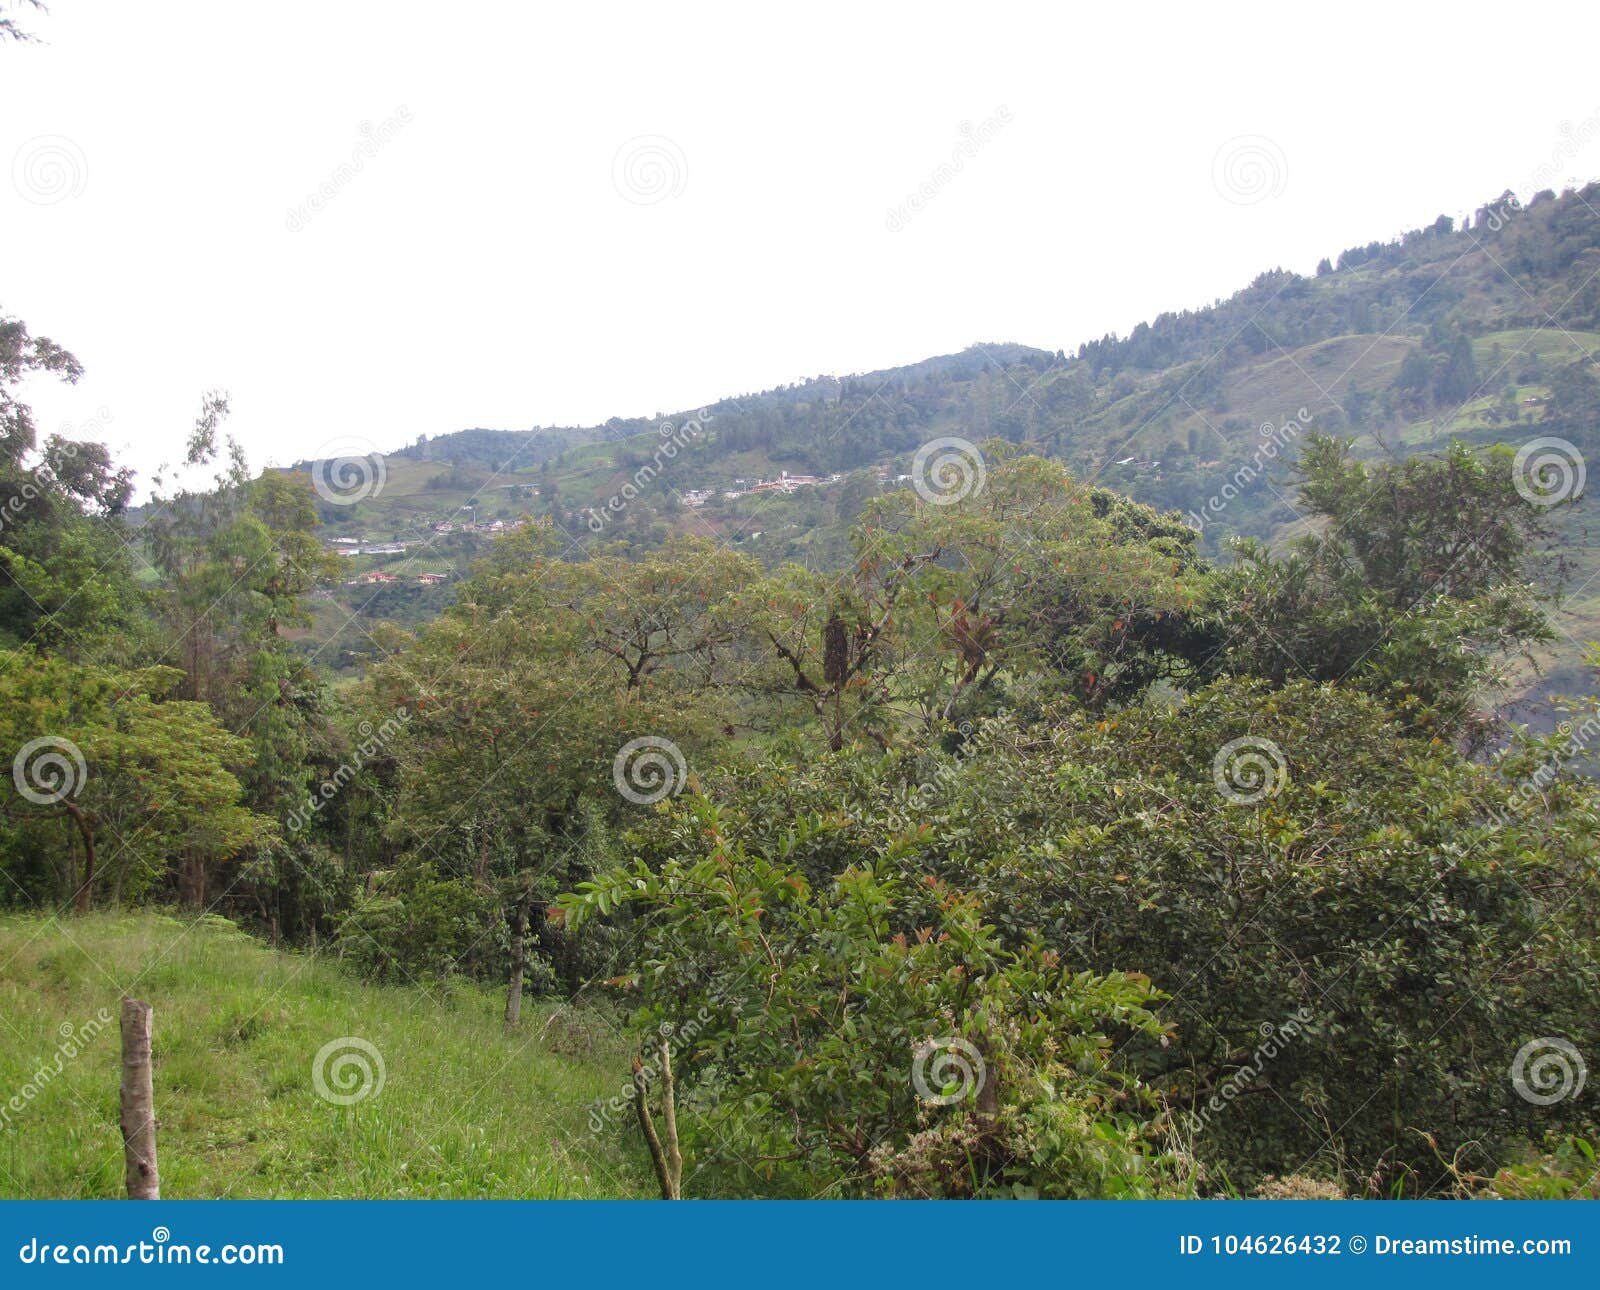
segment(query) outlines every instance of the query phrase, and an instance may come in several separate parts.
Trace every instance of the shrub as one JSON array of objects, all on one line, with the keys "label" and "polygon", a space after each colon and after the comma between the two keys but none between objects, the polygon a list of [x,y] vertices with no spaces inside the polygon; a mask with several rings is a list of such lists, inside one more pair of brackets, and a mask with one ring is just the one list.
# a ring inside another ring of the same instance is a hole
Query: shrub
[{"label": "shrub", "polygon": [[339,922],[338,941],[340,956],[362,974],[378,980],[395,982],[437,980],[462,971],[477,958],[493,957],[503,963],[504,926],[498,899],[464,880],[437,878],[430,870],[420,869],[391,876],[375,893],[358,902]]},{"label": "shrub", "polygon": [[750,850],[726,836],[716,808],[699,799],[683,809],[703,842],[697,856],[615,872],[585,884],[560,904],[570,923],[627,906],[638,916],[646,947],[623,984],[639,993],[641,1028],[673,1036],[691,1146],[700,1158],[755,1186],[751,1162],[766,1162],[759,1189],[768,1193],[780,1169],[795,1190],[844,1195],[1115,1197],[1175,1194],[1182,1188],[1177,1163],[1162,1146],[1162,1119],[1148,1090],[1113,1066],[1114,1036],[1164,1037],[1148,981],[1139,975],[1073,973],[1053,951],[1035,943],[1007,949],[973,898],[905,872],[896,843],[814,890],[791,857],[831,827],[822,820],[801,821],[769,855]]},{"label": "shrub", "polygon": [[[1518,1097],[1508,1071],[1521,1046],[1540,1036],[1566,1036],[1584,1052],[1595,1052],[1592,1000],[1600,981],[1595,891],[1596,792],[1564,781],[1534,802],[1503,775],[1408,733],[1376,701],[1329,685],[1228,682],[1201,690],[1180,706],[1153,704],[1028,732],[1002,722],[979,728],[955,754],[830,758],[804,766],[746,766],[710,787],[727,804],[718,827],[733,844],[771,855],[796,819],[817,816],[828,825],[793,839],[788,864],[819,889],[853,868],[872,865],[880,880],[933,878],[971,896],[1006,954],[1038,945],[1093,973],[1144,972],[1167,997],[1156,1006],[1173,1042],[1132,1035],[1116,1060],[1166,1098],[1185,1127],[1209,1188],[1250,1190],[1266,1176],[1317,1172],[1358,1190],[1425,1194],[1449,1188],[1440,1156],[1483,1172],[1547,1132],[1590,1132],[1593,1113],[1581,1098],[1540,1106]],[[641,839],[650,866],[694,843],[699,820],[683,813],[655,821]],[[1244,738],[1264,758],[1260,797],[1227,796],[1229,747]],[[892,866],[877,860],[884,838],[898,838]]]}]

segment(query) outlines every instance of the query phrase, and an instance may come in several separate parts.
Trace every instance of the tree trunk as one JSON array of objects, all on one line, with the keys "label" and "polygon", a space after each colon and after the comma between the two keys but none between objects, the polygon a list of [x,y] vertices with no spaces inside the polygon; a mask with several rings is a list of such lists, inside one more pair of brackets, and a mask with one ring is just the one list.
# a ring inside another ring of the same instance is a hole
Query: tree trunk
[{"label": "tree trunk", "polygon": [[649,1150],[663,1200],[681,1200],[682,1157],[677,1138],[675,1110],[675,1091],[666,1042],[664,1038],[659,1041],[658,1054],[661,1068],[659,1072],[663,1093],[663,1121],[669,1137],[664,1145],[658,1134],[649,1103],[648,1076],[642,1063],[636,1056],[632,1063],[632,1080],[636,1113]]},{"label": "tree trunk", "polygon": [[96,869],[96,854],[93,829],[85,812],[71,801],[64,801],[63,806],[76,824],[85,848],[85,860],[83,878],[75,893],[75,913],[86,914],[90,909],[91,891]]},{"label": "tree trunk", "polygon": [[530,929],[535,943],[546,953],[567,997],[575,998],[584,985],[580,972],[581,965],[572,938],[550,923],[543,903],[536,902],[531,905]]},{"label": "tree trunk", "polygon": [[206,855],[198,851],[192,856],[194,907],[197,912],[202,912],[206,909],[207,893]]},{"label": "tree trunk", "polygon": [[122,1073],[120,1090],[121,1128],[125,1151],[125,1180],[129,1199],[160,1199],[151,1057],[151,1032],[152,1008],[148,1003],[124,997],[121,1004]]},{"label": "tree trunk", "polygon": [[511,972],[506,1005],[505,1022],[507,1028],[515,1028],[519,1024],[526,962],[525,932],[527,919],[525,901],[519,898],[514,905],[510,921],[511,937]]},{"label": "tree trunk", "polygon": [[671,1063],[669,1039],[663,1036],[658,1039],[658,1053],[663,1094],[662,1099],[662,1111],[665,1134],[665,1147],[672,1183],[670,1199],[681,1199],[682,1174],[683,1164],[676,1118],[675,1091],[675,1081]]}]

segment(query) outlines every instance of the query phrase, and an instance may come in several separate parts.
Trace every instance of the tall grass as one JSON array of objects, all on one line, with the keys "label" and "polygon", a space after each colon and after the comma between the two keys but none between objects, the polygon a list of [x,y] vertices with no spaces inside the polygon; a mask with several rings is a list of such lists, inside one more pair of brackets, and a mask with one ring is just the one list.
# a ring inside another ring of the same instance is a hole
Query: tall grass
[{"label": "tall grass", "polygon": [[[182,922],[159,914],[99,914],[79,919],[0,915],[0,1197],[101,1198],[122,1195],[122,1148],[118,1122],[119,1000],[127,992],[152,1003],[158,1136],[163,1197],[613,1197],[651,1194],[647,1168],[616,1136],[595,1137],[588,1128],[588,1104],[615,1095],[626,1082],[626,1061],[607,1025],[574,1024],[572,1010],[532,1007],[514,1035],[503,1032],[498,995],[459,983],[440,989],[380,987],[357,981],[327,958],[274,951],[218,918]],[[324,1044],[349,1035],[371,1043],[384,1060],[382,1089],[351,1105],[334,1105],[317,1093],[312,1061]],[[71,1027],[83,1051],[57,1063]],[[96,1035],[102,1008],[111,1023]]]}]

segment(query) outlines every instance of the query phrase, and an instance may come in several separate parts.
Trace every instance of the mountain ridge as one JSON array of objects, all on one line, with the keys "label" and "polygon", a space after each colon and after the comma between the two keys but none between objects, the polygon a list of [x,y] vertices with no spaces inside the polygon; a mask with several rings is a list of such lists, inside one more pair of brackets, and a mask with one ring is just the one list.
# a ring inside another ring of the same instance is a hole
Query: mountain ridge
[{"label": "mountain ridge", "polygon": [[[1600,183],[1519,203],[1509,193],[1479,208],[1467,228],[1444,216],[1386,242],[1350,247],[1309,275],[1270,269],[1215,306],[1164,313],[1121,337],[1109,333],[1067,354],[1010,342],[978,345],[898,367],[800,381],[669,415],[609,420],[596,426],[504,431],[471,429],[420,441],[389,455],[385,492],[357,506],[323,508],[330,533],[409,541],[436,560],[429,571],[464,570],[482,546],[458,530],[462,517],[492,526],[529,513],[586,542],[596,509],[625,494],[629,504],[604,524],[605,537],[648,549],[674,532],[697,532],[739,543],[770,565],[790,559],[819,568],[843,557],[846,531],[863,499],[908,469],[917,448],[935,438],[997,439],[1062,460],[1074,473],[1191,520],[1208,555],[1224,559],[1230,537],[1254,537],[1277,545],[1305,528],[1289,477],[1297,441],[1313,429],[1349,437],[1360,455],[1390,458],[1440,450],[1454,438],[1479,445],[1558,437],[1585,455],[1600,445]],[[1545,657],[1548,690],[1583,683],[1582,644],[1600,633],[1600,542],[1590,537],[1581,502],[1560,518],[1574,573],[1561,648]],[[821,481],[796,493],[752,490],[785,472]],[[676,433],[690,420],[695,428],[668,462],[659,452],[668,426]],[[436,527],[454,520],[457,530],[442,540]]]}]

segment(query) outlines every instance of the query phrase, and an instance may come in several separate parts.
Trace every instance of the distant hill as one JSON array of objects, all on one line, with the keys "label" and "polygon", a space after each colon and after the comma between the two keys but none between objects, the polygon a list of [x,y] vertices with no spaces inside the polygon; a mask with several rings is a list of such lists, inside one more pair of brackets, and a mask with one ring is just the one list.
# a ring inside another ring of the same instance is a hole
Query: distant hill
[{"label": "distant hill", "polygon": [[[764,411],[792,412],[837,402],[852,390],[888,388],[906,389],[930,381],[968,382],[996,366],[1023,366],[1040,372],[1064,356],[1012,343],[973,346],[959,353],[929,358],[907,366],[842,377],[827,375],[733,398],[720,398],[704,407],[713,418],[736,419]],[[428,462],[485,465],[494,470],[526,470],[581,444],[618,441],[657,432],[663,422],[680,422],[699,408],[668,417],[613,418],[600,425],[583,427],[536,427],[530,430],[468,429],[420,438],[417,442],[387,453],[385,457]],[[290,469],[309,470],[314,462],[296,462]]]},{"label": "distant hill", "polygon": [[[1108,334],[1067,355],[1013,343],[983,344],[902,367],[813,379],[715,402],[666,417],[612,419],[602,425],[510,431],[475,429],[437,436],[389,454],[386,488],[361,506],[325,510],[331,531],[426,543],[427,556],[469,557],[476,545],[433,535],[441,521],[539,515],[581,539],[601,507],[606,537],[650,544],[676,529],[716,533],[772,561],[791,558],[822,566],[842,558],[845,530],[867,494],[894,483],[920,445],[935,437],[998,438],[1061,458],[1078,474],[1192,518],[1215,556],[1235,534],[1280,541],[1301,525],[1288,476],[1296,443],[1309,427],[1350,436],[1362,453],[1398,455],[1440,449],[1452,438],[1519,445],[1537,436],[1560,436],[1588,456],[1600,446],[1600,183],[1581,190],[1538,194],[1524,206],[1510,192],[1484,204],[1464,227],[1443,216],[1396,239],[1332,253],[1310,277],[1275,269],[1210,307],[1162,315],[1122,337]],[[1582,643],[1600,633],[1600,554],[1581,505],[1561,512],[1560,523],[1575,577],[1559,626],[1568,635],[1543,661],[1554,670],[1544,688],[1577,688]],[[748,491],[785,473],[824,481],[785,497]],[[613,515],[605,504],[633,486],[627,507]]]},{"label": "distant hill", "polygon": [[525,431],[474,428],[432,437],[424,436],[417,441],[388,455],[392,457],[421,461],[468,462],[487,465],[494,469],[523,469],[537,465],[577,445],[600,437],[596,430],[583,428],[549,429],[536,428]]}]

